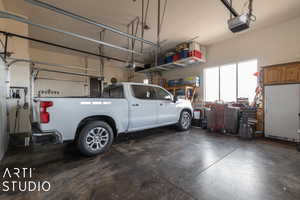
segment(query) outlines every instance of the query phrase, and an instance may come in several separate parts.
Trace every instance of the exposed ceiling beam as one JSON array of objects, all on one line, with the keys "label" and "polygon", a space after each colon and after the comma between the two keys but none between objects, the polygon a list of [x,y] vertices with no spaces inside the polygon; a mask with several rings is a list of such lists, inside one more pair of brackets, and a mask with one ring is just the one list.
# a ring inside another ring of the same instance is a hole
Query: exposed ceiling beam
[{"label": "exposed ceiling beam", "polygon": [[48,26],[34,23],[24,18],[7,12],[1,11],[0,12],[0,18],[6,18],[21,22],[27,24],[38,27],[43,29],[52,31],[65,34],[71,36],[81,39],[89,41],[95,43],[103,45],[109,47],[136,54],[141,55],[140,53],[129,49],[112,44],[108,43],[98,40],[88,37],[74,33],[63,30]]},{"label": "exposed ceiling beam", "polygon": [[14,64],[18,62],[24,62],[31,63],[35,65],[43,65],[55,67],[59,67],[72,69],[77,70],[82,70],[86,71],[95,72],[99,73],[99,71],[88,68],[88,69],[81,66],[73,66],[60,64],[54,63],[43,62],[34,60],[27,59],[23,59],[9,58],[13,60],[12,61],[8,63],[8,67],[9,67]]},{"label": "exposed ceiling beam", "polygon": [[97,76],[88,74],[80,73],[71,72],[61,71],[49,69],[38,68],[34,67],[33,69],[35,69],[39,71],[51,72],[58,73],[73,75],[79,76],[90,77],[101,78],[101,76]]},{"label": "exposed ceiling beam", "polygon": [[42,7],[47,9],[64,15],[80,21],[100,27],[118,34],[135,40],[141,41],[147,44],[151,45],[156,46],[157,44],[139,37],[137,37],[135,36],[119,30],[113,27],[105,25],[90,19],[86,17],[81,16],[76,14],[62,9],[46,3],[36,0],[23,0],[37,6]]},{"label": "exposed ceiling beam", "polygon": [[25,36],[12,33],[3,31],[0,31],[0,33],[6,35],[10,37],[15,37],[32,41],[44,44],[51,46],[57,47],[73,51],[89,55],[105,58],[110,60],[114,60],[119,62],[128,63],[126,62],[128,61],[117,58],[103,55],[94,53],[92,52],[81,50],[65,46],[55,43],[53,43],[37,39]]}]

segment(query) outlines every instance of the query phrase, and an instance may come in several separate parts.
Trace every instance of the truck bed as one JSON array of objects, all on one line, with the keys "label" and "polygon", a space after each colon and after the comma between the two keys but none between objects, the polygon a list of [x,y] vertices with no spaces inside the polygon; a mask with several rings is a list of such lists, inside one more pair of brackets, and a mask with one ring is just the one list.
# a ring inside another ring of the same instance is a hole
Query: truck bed
[{"label": "truck bed", "polygon": [[[35,120],[37,123],[40,130],[44,132],[48,132],[53,131],[58,132],[63,134],[63,140],[73,140],[75,136],[76,130],[80,122],[85,119],[89,117],[98,116],[108,116],[115,120],[118,125],[117,130],[123,132],[128,128],[128,101],[124,98],[94,98],[88,97],[84,98],[72,97],[49,97],[45,98],[35,98],[34,115]],[[49,101],[53,103],[53,106],[47,108],[50,118],[48,123],[40,123],[40,102],[44,101]]]}]

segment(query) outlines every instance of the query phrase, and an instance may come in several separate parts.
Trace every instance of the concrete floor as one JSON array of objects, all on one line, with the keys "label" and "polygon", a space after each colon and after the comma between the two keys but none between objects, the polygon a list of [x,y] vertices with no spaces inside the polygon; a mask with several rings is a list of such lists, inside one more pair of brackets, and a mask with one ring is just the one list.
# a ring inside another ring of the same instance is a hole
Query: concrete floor
[{"label": "concrete floor", "polygon": [[1,164],[1,172],[7,167],[30,167],[35,168],[32,180],[39,181],[48,180],[51,184],[51,192],[40,192],[22,193],[18,192],[0,193],[0,199],[12,200],[25,199],[29,200],[44,199],[119,199],[123,200],[130,199],[170,199],[187,200],[191,199],[216,200],[257,200],[261,199],[268,200],[284,200],[300,199],[300,153],[295,150],[295,145],[276,142],[264,139],[258,139],[254,141],[243,141],[236,137],[222,135],[214,133],[208,133],[200,129],[193,128],[186,132],[178,132],[172,127],[155,129],[120,137],[109,152],[99,156],[91,158],[82,157],[71,145],[45,145],[26,150],[21,148],[9,152]]}]

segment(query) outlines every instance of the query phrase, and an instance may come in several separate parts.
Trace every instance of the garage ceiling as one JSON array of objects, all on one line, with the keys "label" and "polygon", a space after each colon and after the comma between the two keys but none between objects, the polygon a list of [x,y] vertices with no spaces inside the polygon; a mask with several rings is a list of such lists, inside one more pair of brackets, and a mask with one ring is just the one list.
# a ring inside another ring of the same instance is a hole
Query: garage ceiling
[{"label": "garage ceiling", "polygon": [[[161,38],[165,49],[180,42],[188,40],[198,36],[197,41],[207,45],[237,36],[229,31],[227,27],[228,12],[219,0],[169,0],[167,6],[165,18],[162,29]],[[55,6],[95,20],[101,23],[109,25],[124,31],[126,31],[126,24],[137,16],[141,16],[141,0],[88,0],[84,1],[80,0],[70,0],[66,1],[56,0],[41,0]],[[26,3],[22,0],[4,0],[5,8],[10,11],[28,16],[31,21],[59,28],[95,38],[99,40],[99,28],[74,20],[70,18],[30,4]],[[251,30],[261,28],[293,18],[300,16],[300,0],[254,0],[254,13],[257,17],[257,21],[253,24]],[[29,32],[31,37],[58,43],[72,47],[90,51],[97,52],[97,45],[68,36],[39,29],[31,26]],[[157,0],[150,0],[149,13],[147,23],[151,28],[145,34],[145,39],[152,41],[156,41],[156,26],[157,4]],[[111,32],[106,32],[105,41],[126,47],[127,40]],[[126,57],[126,53],[110,48],[105,48],[105,54],[113,56]],[[233,0],[234,6],[238,12],[242,11],[245,0]],[[42,48],[37,44],[31,43],[32,46]],[[162,0],[162,11],[164,1]]]}]

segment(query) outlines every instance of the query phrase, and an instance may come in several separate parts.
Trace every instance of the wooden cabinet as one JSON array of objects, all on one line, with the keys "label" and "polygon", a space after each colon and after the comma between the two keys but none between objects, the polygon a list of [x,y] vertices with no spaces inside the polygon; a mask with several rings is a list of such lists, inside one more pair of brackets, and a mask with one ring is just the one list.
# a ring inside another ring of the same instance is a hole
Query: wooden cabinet
[{"label": "wooden cabinet", "polygon": [[285,78],[285,82],[288,83],[299,83],[300,81],[300,64],[296,64],[286,67]]},{"label": "wooden cabinet", "polygon": [[263,81],[264,85],[284,84],[295,83],[300,83],[300,62],[296,63],[292,63],[284,64],[273,66],[265,67],[263,71],[264,71],[264,76]]},{"label": "wooden cabinet", "polygon": [[264,70],[264,84],[277,84],[284,83],[285,69],[286,68],[282,67],[277,66],[275,67],[269,67],[265,69]]}]

